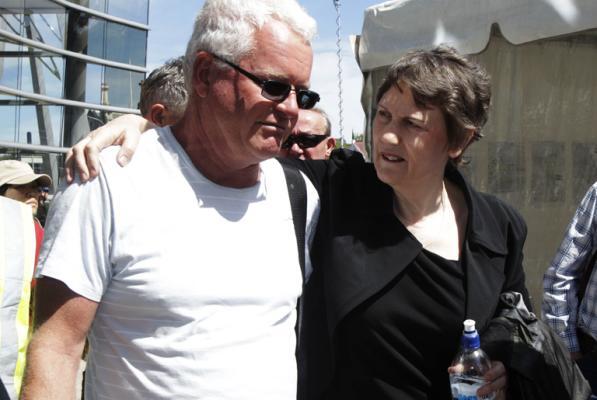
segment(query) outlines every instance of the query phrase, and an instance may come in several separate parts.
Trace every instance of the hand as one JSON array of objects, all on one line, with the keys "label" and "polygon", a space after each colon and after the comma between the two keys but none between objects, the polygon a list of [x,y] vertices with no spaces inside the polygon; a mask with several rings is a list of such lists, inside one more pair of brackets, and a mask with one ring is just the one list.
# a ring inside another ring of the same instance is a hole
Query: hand
[{"label": "hand", "polygon": [[580,360],[578,359],[582,358],[582,353],[580,352],[571,352],[570,355],[572,360],[575,361]]},{"label": "hand", "polygon": [[496,394],[495,400],[506,400],[506,391],[508,383],[506,369],[503,363],[496,361],[492,361],[490,370],[483,376],[487,383],[480,388],[477,392],[478,397],[486,396],[492,393]]},{"label": "hand", "polygon": [[107,124],[91,132],[68,151],[65,163],[65,172],[67,183],[73,183],[75,176],[75,170],[78,171],[81,182],[85,182],[96,177],[99,173],[99,154],[101,150],[112,145],[120,145],[121,147],[117,155],[117,161],[121,166],[125,166],[131,159],[136,149],[142,132],[155,127],[152,123],[139,116],[131,114],[127,114],[111,121]]}]

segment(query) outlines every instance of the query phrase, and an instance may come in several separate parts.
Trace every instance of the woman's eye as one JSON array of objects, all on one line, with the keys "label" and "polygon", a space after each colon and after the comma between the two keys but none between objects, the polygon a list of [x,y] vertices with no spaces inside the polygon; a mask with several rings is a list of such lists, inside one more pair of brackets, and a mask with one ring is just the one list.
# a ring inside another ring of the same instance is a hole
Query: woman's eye
[{"label": "woman's eye", "polygon": [[411,120],[406,120],[406,125],[411,128],[418,129],[422,129],[422,127],[416,123]]},{"label": "woman's eye", "polygon": [[388,119],[390,118],[390,114],[386,111],[382,110],[379,110],[377,113],[379,116],[380,117],[384,119]]}]

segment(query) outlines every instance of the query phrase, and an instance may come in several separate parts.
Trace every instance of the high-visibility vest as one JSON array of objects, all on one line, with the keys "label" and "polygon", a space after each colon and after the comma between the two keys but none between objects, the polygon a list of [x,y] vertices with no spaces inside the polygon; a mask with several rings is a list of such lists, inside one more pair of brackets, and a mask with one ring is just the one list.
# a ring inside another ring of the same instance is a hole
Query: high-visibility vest
[{"label": "high-visibility vest", "polygon": [[20,392],[26,359],[26,351],[30,334],[30,316],[31,282],[33,275],[35,256],[35,234],[31,208],[23,203],[17,202],[0,196],[0,379],[0,398],[4,389],[11,399],[17,399]]}]

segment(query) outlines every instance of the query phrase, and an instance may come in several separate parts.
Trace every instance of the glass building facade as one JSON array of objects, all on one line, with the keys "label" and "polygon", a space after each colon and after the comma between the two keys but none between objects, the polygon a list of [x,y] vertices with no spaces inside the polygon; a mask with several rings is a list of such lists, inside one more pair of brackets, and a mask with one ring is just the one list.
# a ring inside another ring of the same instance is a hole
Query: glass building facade
[{"label": "glass building facade", "polygon": [[37,170],[51,175],[56,183],[62,172],[62,152],[94,128],[123,113],[136,112],[139,99],[140,83],[145,78],[149,0],[1,0],[0,8],[0,159],[20,159],[28,162]]}]

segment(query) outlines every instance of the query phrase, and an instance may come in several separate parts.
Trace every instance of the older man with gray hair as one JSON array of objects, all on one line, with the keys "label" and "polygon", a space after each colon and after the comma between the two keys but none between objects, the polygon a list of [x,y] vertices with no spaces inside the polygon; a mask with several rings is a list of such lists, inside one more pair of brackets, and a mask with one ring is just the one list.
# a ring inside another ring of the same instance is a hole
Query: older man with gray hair
[{"label": "older man with gray hair", "polygon": [[[172,127],[160,128],[144,134],[134,159],[123,169],[115,163],[115,148],[101,152],[101,175],[90,183],[71,185],[56,196],[50,215],[38,273],[37,328],[31,343],[23,399],[73,399],[76,373],[86,336],[90,340],[85,389],[85,399],[116,399],[295,400],[297,387],[296,339],[297,303],[303,283],[291,208],[283,168],[274,158],[296,123],[300,109],[312,108],[320,97],[308,88],[312,62],[311,39],[315,32],[315,21],[293,0],[206,0],[196,21],[185,59],[189,103],[182,119]],[[306,244],[310,241],[317,217],[319,200],[311,183],[306,181]]]}]

